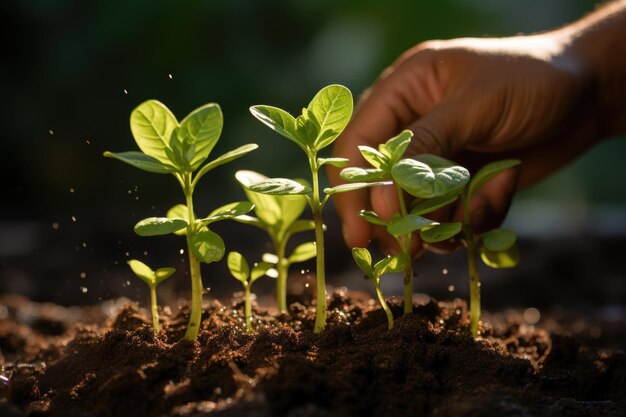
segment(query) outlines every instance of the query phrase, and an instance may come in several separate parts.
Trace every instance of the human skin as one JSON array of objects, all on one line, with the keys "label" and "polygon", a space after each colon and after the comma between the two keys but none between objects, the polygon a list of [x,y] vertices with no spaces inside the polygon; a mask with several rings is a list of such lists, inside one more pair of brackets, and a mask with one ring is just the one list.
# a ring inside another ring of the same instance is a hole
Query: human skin
[{"label": "human skin", "polygon": [[[407,128],[415,133],[405,157],[427,152],[452,159],[474,171],[485,163],[506,158],[521,159],[521,167],[502,173],[484,185],[475,195],[470,203],[472,224],[478,232],[497,226],[504,219],[515,191],[529,186],[544,178],[579,156],[600,140],[626,133],[626,0],[611,3],[570,25],[541,34],[501,38],[464,38],[420,43],[400,56],[362,97],[352,120],[335,144],[333,156],[349,158],[351,166],[366,166],[356,146],[365,145],[374,147]],[[335,195],[335,202],[343,224],[344,239],[349,247],[365,247],[373,237],[379,241],[383,250],[391,254],[397,250],[396,241],[382,228],[373,226],[357,216],[360,209],[372,209],[386,219],[399,210],[395,189],[391,186]],[[436,212],[436,220],[462,219],[462,208],[458,205]],[[343,183],[336,168],[328,167],[328,176],[333,186]],[[416,252],[422,247],[416,242]]]}]

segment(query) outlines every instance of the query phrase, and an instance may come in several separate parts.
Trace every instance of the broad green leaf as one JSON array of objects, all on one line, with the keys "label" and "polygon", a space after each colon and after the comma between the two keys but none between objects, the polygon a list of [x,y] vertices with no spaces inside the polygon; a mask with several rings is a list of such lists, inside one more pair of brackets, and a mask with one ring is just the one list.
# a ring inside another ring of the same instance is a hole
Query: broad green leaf
[{"label": "broad green leaf", "polygon": [[365,274],[370,279],[374,278],[374,270],[372,267],[372,260],[370,252],[365,248],[354,247],[356,248],[352,248],[352,255],[357,265]]},{"label": "broad green leaf", "polygon": [[386,143],[379,145],[379,151],[387,157],[392,165],[399,161],[408,147],[413,136],[413,132],[409,130],[404,130],[398,135],[388,140]]},{"label": "broad green leaf", "polygon": [[148,172],[160,174],[166,174],[175,172],[174,168],[168,165],[165,165],[158,160],[141,152],[133,151],[122,152],[114,153],[106,151],[103,155],[106,157],[115,158],[132,166]]},{"label": "broad green leaf", "polygon": [[155,272],[148,266],[142,262],[136,259],[132,259],[127,262],[132,271],[150,287],[156,286]]},{"label": "broad green leaf", "polygon": [[434,211],[440,208],[448,205],[455,201],[458,197],[458,194],[449,194],[451,195],[446,195],[429,199],[418,200],[412,207],[410,213],[416,215],[423,215]]},{"label": "broad green leaf", "polygon": [[[314,221],[310,220],[297,220],[288,228],[288,232],[291,234],[299,233],[301,232],[313,230],[315,229],[315,225]],[[323,225],[323,230],[326,231],[326,227],[327,226]]]},{"label": "broad green leaf", "polygon": [[[166,217],[170,219],[181,219],[189,221],[188,210],[187,206],[182,204],[178,204],[169,209],[167,213],[166,212]],[[173,232],[177,235],[186,235],[186,227],[175,232]]]},{"label": "broad green leaf", "polygon": [[503,228],[497,228],[484,233],[481,237],[483,245],[490,251],[496,252],[505,251],[514,245],[516,241],[516,235],[512,230]]},{"label": "broad green leaf", "polygon": [[225,246],[221,237],[207,228],[203,229],[203,230],[196,232],[189,238],[192,250],[199,260],[205,263],[217,262],[223,258],[225,251]]},{"label": "broad green leaf", "polygon": [[389,159],[383,154],[377,150],[371,147],[363,145],[359,145],[358,148],[361,154],[366,161],[376,169],[379,169],[386,173],[389,169]]},{"label": "broad green leaf", "polygon": [[132,111],[130,118],[130,128],[137,144],[143,153],[156,159],[162,163],[168,165],[172,164],[166,153],[165,149],[169,147],[169,142],[174,129],[178,127],[178,123],[175,117],[167,107],[162,103],[156,100],[149,100],[142,103]]},{"label": "broad green leaf", "polygon": [[318,158],[317,161],[318,167],[320,167],[324,165],[329,165],[340,168],[346,167],[349,162],[349,159],[345,158]]},{"label": "broad green leaf", "polygon": [[331,195],[333,194],[346,192],[368,188],[373,187],[394,184],[390,181],[380,181],[378,182],[363,182],[344,184],[330,188],[325,188],[324,193]]},{"label": "broad green leaf", "polygon": [[484,263],[488,266],[492,268],[508,268],[515,267],[519,262],[519,252],[516,243],[508,249],[504,251],[491,251],[484,246],[481,246],[480,251],[481,258]]},{"label": "broad green leaf", "polygon": [[313,258],[317,255],[317,250],[315,242],[307,242],[297,246],[288,258],[289,264],[303,262]]},{"label": "broad green leaf", "polygon": [[474,174],[470,182],[468,190],[468,201],[470,200],[476,190],[477,190],[488,181],[500,173],[515,166],[519,165],[521,161],[513,159],[509,159],[507,160],[503,160],[487,164],[480,169]]},{"label": "broad green leaf", "polygon": [[438,225],[439,223],[433,221],[420,216],[409,214],[409,215],[395,219],[392,219],[389,225],[388,223],[387,229],[388,233],[392,235],[397,237],[406,235],[414,231],[422,229],[426,227],[431,226]]},{"label": "broad green leaf", "polygon": [[221,134],[223,125],[223,116],[219,105],[215,103],[208,103],[192,111],[180,124],[180,128],[177,133],[179,140],[192,144],[195,150],[194,154],[190,160],[191,170],[195,171],[207,158],[217,142]]},{"label": "broad green leaf", "polygon": [[388,222],[378,216],[378,214],[373,211],[366,210],[362,210],[359,212],[359,216],[366,220],[368,222],[372,224],[383,226],[387,226]]},{"label": "broad green leaf", "polygon": [[157,285],[168,278],[176,272],[175,268],[167,267],[162,267],[164,268],[160,268],[155,271],[155,277],[156,285]]},{"label": "broad green leaf", "polygon": [[134,230],[139,236],[153,236],[171,234],[188,226],[188,222],[181,218],[153,217],[142,220],[135,225]]},{"label": "broad green leaf", "polygon": [[388,173],[380,169],[372,168],[367,169],[358,167],[349,167],[342,170],[340,174],[341,178],[345,180],[350,182],[365,181],[374,181],[388,179]]},{"label": "broad green leaf", "polygon": [[318,92],[308,105],[308,110],[313,113],[319,124],[319,134],[314,143],[315,149],[319,151],[332,143],[346,127],[352,115],[353,109],[353,101],[351,91],[344,86],[335,84],[325,87]]},{"label": "broad green leaf", "polygon": [[374,265],[374,274],[377,278],[386,273],[400,272],[404,270],[404,262],[400,256],[394,256],[392,257],[387,257],[381,260]]},{"label": "broad green leaf", "polygon": [[392,175],[395,181],[406,191],[412,195],[419,198],[427,199],[451,194],[455,192],[460,192],[469,179],[469,172],[463,167],[456,165],[452,162],[436,156],[424,154],[418,156],[414,159],[402,159],[391,168]]},{"label": "broad green leaf", "polygon": [[202,167],[196,176],[195,182],[196,182],[209,171],[217,167],[232,161],[241,157],[257,149],[259,145],[255,144],[246,144],[223,154],[217,158],[211,161]]},{"label": "broad green leaf", "polygon": [[295,118],[287,112],[277,107],[262,105],[250,106],[250,111],[253,116],[279,134],[302,147],[302,146],[298,140],[295,129]]},{"label": "broad green leaf", "polygon": [[454,236],[458,234],[462,229],[462,224],[459,222],[453,222],[451,223],[443,223],[435,226],[431,228],[425,229],[420,231],[420,238],[425,242],[430,243],[434,243],[443,241],[449,239]]},{"label": "broad green leaf", "polygon": [[218,208],[214,210],[205,218],[198,221],[204,224],[209,224],[218,221],[229,219],[246,214],[253,209],[254,206],[255,205],[248,201],[243,201],[239,202],[235,202],[227,204]]},{"label": "broad green leaf", "polygon": [[272,178],[265,180],[253,184],[249,186],[249,190],[265,194],[274,195],[299,195],[311,193],[311,188],[291,179],[279,178]]},{"label": "broad green leaf", "polygon": [[254,265],[251,271],[250,276],[250,282],[251,284],[264,275],[266,275],[271,269],[272,271],[273,264],[265,262],[259,262]]},{"label": "broad green leaf", "polygon": [[229,252],[227,259],[227,265],[232,275],[238,280],[244,283],[248,282],[248,278],[250,275],[250,270],[249,265],[247,261],[241,253],[237,252]]}]

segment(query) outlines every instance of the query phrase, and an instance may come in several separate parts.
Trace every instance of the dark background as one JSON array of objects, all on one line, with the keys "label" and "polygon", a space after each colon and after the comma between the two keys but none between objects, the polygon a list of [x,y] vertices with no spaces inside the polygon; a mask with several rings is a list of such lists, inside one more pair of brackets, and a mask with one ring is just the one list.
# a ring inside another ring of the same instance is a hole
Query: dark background
[{"label": "dark background", "polygon": [[[123,294],[143,301],[146,288],[127,270],[126,259],[137,257],[154,266],[177,266],[181,272],[163,285],[165,300],[172,303],[187,290],[181,237],[138,238],[131,227],[141,218],[164,214],[169,206],[182,202],[182,194],[173,177],[146,173],[101,156],[103,152],[136,149],[127,123],[131,109],[146,99],[157,98],[169,106],[179,119],[205,102],[218,102],[224,111],[225,128],[213,156],[249,142],[259,143],[261,149],[235,163],[222,166],[203,179],[195,197],[200,215],[224,203],[245,198],[233,176],[235,170],[246,168],[277,176],[306,176],[306,164],[299,149],[256,122],[246,110],[253,104],[271,104],[296,112],[324,85],[342,82],[357,96],[404,50],[423,40],[464,36],[502,36],[545,30],[578,18],[595,7],[594,0],[510,1],[491,0],[403,1],[151,1],[21,0],[0,3],[5,32],[2,38],[2,122],[0,222],[0,292],[18,292],[39,300],[84,304]],[[484,271],[485,306],[622,305],[626,299],[623,253],[626,230],[626,178],[617,171],[626,153],[624,139],[603,144],[552,179],[519,196],[507,223],[521,234],[523,264],[513,272]],[[444,297],[467,294],[462,252],[449,258],[427,255],[417,266],[416,290]],[[370,284],[361,280],[341,239],[334,209],[327,207],[329,272],[331,284],[370,291]],[[227,221],[218,226],[230,250],[237,249],[254,261],[267,246],[262,232]],[[226,298],[236,286],[222,263],[203,267],[205,283],[217,297]],[[258,282],[257,291],[270,303],[272,282],[268,278]],[[310,280],[308,263],[291,279],[298,285]],[[400,280],[391,278],[385,284],[388,294],[401,293]]]}]

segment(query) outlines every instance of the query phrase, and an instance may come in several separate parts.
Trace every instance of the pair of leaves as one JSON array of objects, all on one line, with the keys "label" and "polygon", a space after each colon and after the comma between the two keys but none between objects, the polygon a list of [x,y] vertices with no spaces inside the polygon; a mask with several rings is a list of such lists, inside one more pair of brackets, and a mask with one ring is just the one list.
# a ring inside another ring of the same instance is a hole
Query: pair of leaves
[{"label": "pair of leaves", "polygon": [[[287,264],[287,268],[294,263],[304,262],[315,257],[317,254],[317,248],[315,242],[307,242],[299,245],[295,248],[291,254],[286,260]],[[274,265],[278,264],[280,261],[279,257],[275,254],[269,253],[264,253],[262,258],[264,262],[268,262]]]},{"label": "pair of leaves", "polygon": [[175,269],[167,267],[159,268],[156,271],[151,269],[149,266],[138,260],[133,259],[128,261],[128,263],[132,271],[141,279],[151,288],[154,288],[160,283],[175,273]]},{"label": "pair of leaves", "polygon": [[437,227],[439,223],[417,215],[409,214],[403,217],[398,214],[394,215],[389,221],[386,221],[380,217],[377,213],[367,210],[361,210],[358,215],[368,222],[372,224],[386,227],[389,234],[396,237],[405,236],[408,234],[418,230],[423,230]]},{"label": "pair of leaves", "polygon": [[372,266],[372,260],[371,253],[365,248],[356,247],[352,249],[352,255],[356,263],[369,279],[374,280],[378,280],[384,273],[399,272],[404,271],[404,263],[403,258],[399,256],[387,257],[382,259]]},{"label": "pair of leaves", "polygon": [[248,262],[242,254],[238,252],[229,252],[227,259],[227,265],[232,275],[241,282],[246,285],[250,285],[259,278],[267,273],[273,266],[271,263],[265,262],[255,263],[251,269]]},{"label": "pair of leaves", "polygon": [[423,199],[429,199],[437,197],[447,196],[460,193],[469,180],[470,176],[468,170],[451,161],[434,155],[423,154],[415,157],[401,160],[391,168],[391,173],[395,182],[406,191],[413,196]]}]

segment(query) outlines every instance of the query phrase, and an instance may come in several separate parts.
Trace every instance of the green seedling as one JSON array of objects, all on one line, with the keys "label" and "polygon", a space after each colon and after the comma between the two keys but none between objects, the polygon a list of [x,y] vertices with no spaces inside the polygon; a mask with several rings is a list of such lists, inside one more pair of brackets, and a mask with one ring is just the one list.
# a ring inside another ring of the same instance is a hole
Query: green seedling
[{"label": "green seedling", "polygon": [[[315,257],[317,252],[315,242],[307,242],[297,246],[289,256],[286,255],[287,244],[292,235],[298,233],[316,229],[313,221],[299,219],[307,204],[306,198],[302,195],[273,195],[257,193],[248,189],[251,185],[267,180],[267,177],[254,171],[243,170],[236,173],[236,178],[242,186],[250,202],[255,205],[254,210],[256,217],[245,215],[240,216],[234,219],[243,223],[252,225],[265,231],[270,236],[274,249],[274,254],[267,253],[263,255],[263,261],[273,263],[277,271],[276,293],[277,305],[280,312],[287,312],[287,280],[289,267],[294,263],[303,262]],[[302,184],[309,186],[304,180],[298,180]]]},{"label": "green seedling", "polygon": [[399,272],[404,270],[404,256],[387,257],[379,261],[372,267],[372,258],[370,252],[365,248],[360,248],[356,247],[352,249],[353,257],[356,263],[365,274],[366,278],[370,280],[374,283],[377,297],[382,307],[386,314],[388,323],[388,329],[391,329],[393,325],[393,315],[383,296],[380,285],[380,278],[384,273]]},{"label": "green seedling", "polygon": [[503,228],[496,228],[481,234],[476,234],[472,229],[469,204],[474,193],[484,184],[498,174],[519,164],[519,160],[503,160],[485,165],[474,175],[461,194],[464,213],[463,222],[444,223],[423,231],[419,234],[422,240],[429,243],[439,242],[450,238],[462,232],[462,240],[466,248],[470,288],[470,334],[476,339],[479,335],[478,330],[481,313],[480,300],[480,281],[476,259],[478,252],[485,265],[494,268],[510,268],[516,266],[519,262],[519,254],[516,242],[516,235],[512,230]]},{"label": "green seedling", "polygon": [[[406,130],[381,145],[377,149],[367,146],[359,146],[360,153],[373,168],[350,167],[343,169],[340,175],[343,179],[350,182],[361,181],[377,181],[384,183],[393,183],[395,187],[400,209],[387,221],[373,211],[363,210],[358,214],[367,221],[375,225],[386,227],[387,232],[395,238],[398,243],[404,267],[404,314],[411,313],[413,308],[413,268],[411,260],[411,246],[413,233],[439,224],[422,216],[450,203],[456,199],[469,178],[469,174],[465,168],[456,165],[450,161],[430,155],[421,155],[411,159],[401,159],[413,136],[412,131]],[[404,189],[417,198],[417,207],[409,211],[404,195]]]},{"label": "green seedling", "polygon": [[245,296],[245,308],[244,310],[246,331],[249,333],[253,331],[251,320],[252,311],[251,308],[251,285],[259,278],[273,270],[273,264],[266,262],[255,263],[251,269],[243,255],[237,252],[231,252],[228,254],[227,261],[228,267],[231,273],[237,280],[241,282],[244,288]]},{"label": "green seedling", "polygon": [[175,269],[167,267],[157,269],[156,271],[152,270],[149,266],[138,260],[133,259],[128,261],[128,263],[132,271],[142,280],[147,284],[150,290],[151,313],[155,334],[159,333],[161,328],[160,326],[156,290],[156,286],[175,273]]},{"label": "green seedling", "polygon": [[316,94],[307,107],[302,109],[302,113],[296,118],[284,110],[272,106],[258,105],[250,107],[251,113],[260,121],[282,136],[297,144],[306,154],[311,175],[311,187],[291,179],[275,178],[260,181],[248,187],[250,191],[273,195],[303,195],[311,208],[315,227],[315,241],[317,249],[316,265],[317,287],[317,302],[314,332],[319,333],[324,329],[326,322],[326,297],[325,274],[323,208],[331,195],[336,192],[348,191],[355,186],[351,184],[324,190],[325,196],[320,191],[319,180],[319,172],[322,166],[328,164],[338,167],[345,167],[348,161],[344,158],[318,158],[318,152],[330,145],[342,132],[351,118],[353,107],[352,93],[345,87],[340,85],[332,85],[324,88]]},{"label": "green seedling", "polygon": [[228,204],[217,209],[204,218],[196,218],[193,202],[193,194],[199,180],[212,169],[238,158],[256,149],[257,144],[247,144],[228,152],[209,162],[204,164],[219,138],[222,130],[223,118],[219,105],[210,103],[200,107],[193,111],[179,123],[175,117],[165,105],[155,100],[148,100],[133,110],[130,119],[130,127],[135,140],[141,152],[134,151],[115,153],[105,152],[104,156],[114,158],[140,169],[153,173],[173,175],[181,187],[185,198],[185,204],[176,205],[170,209],[165,217],[153,217],[142,220],[136,224],[134,231],[141,236],[150,236],[172,234],[185,235],[187,241],[192,293],[190,317],[185,337],[194,341],[197,337],[201,319],[202,297],[203,287],[200,266],[200,262],[209,263],[218,261],[224,257],[225,247],[222,238],[208,228],[211,223],[245,214],[254,207],[250,202],[239,202]]}]

